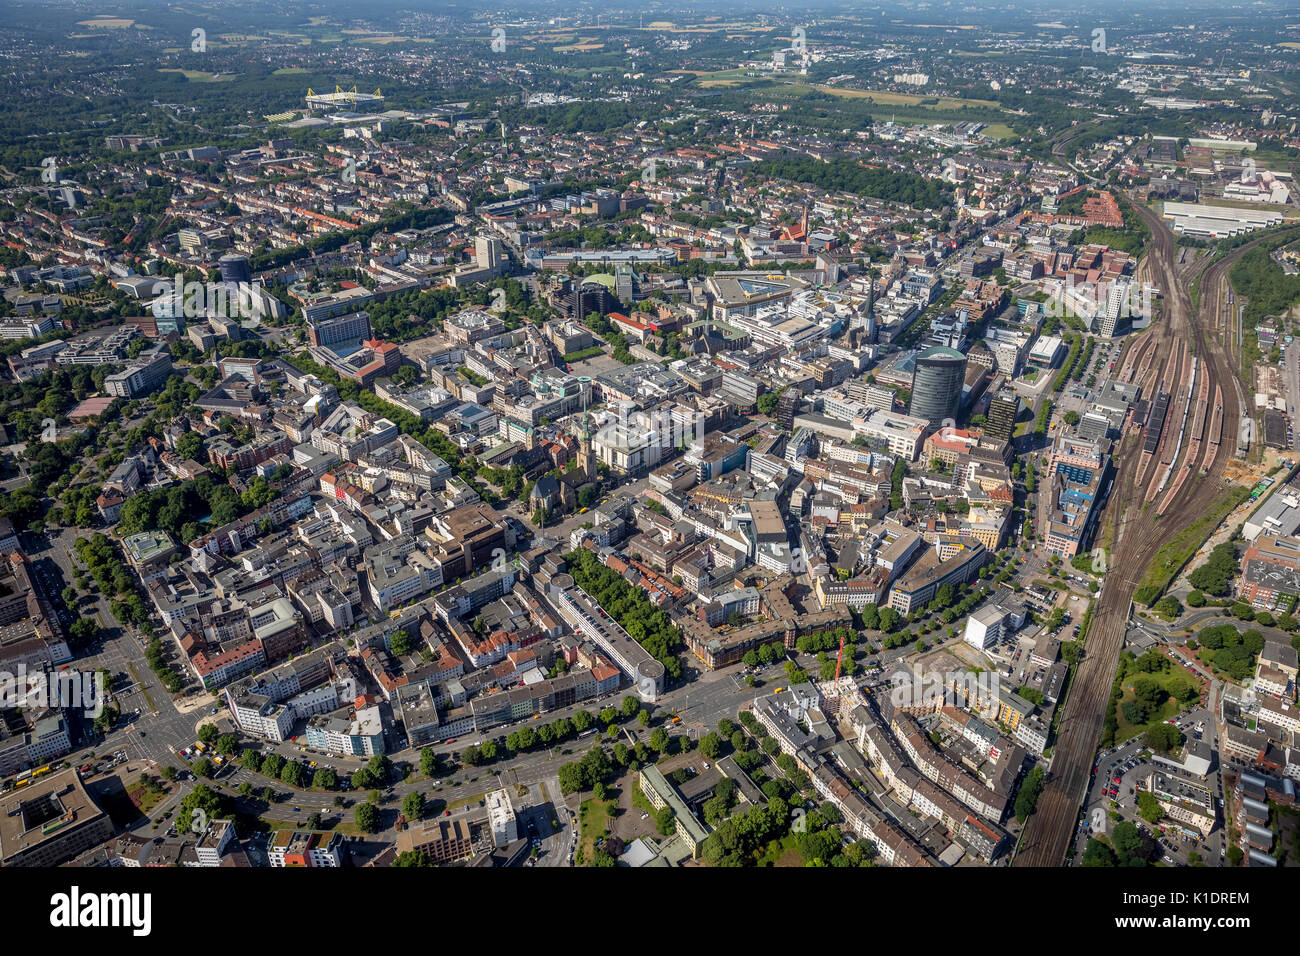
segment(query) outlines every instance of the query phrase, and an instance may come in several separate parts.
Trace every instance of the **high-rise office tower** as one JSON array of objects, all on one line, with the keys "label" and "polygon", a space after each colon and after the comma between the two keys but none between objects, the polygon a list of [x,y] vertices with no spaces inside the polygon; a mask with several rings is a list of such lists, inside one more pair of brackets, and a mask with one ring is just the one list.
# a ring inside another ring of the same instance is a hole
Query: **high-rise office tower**
[{"label": "high-rise office tower", "polygon": [[999,441],[1010,441],[1013,435],[1020,408],[1019,398],[1012,391],[991,396],[986,417],[986,422],[983,430],[985,435]]},{"label": "high-rise office tower", "polygon": [[935,426],[942,425],[945,419],[955,419],[961,401],[966,367],[966,356],[956,350],[945,347],[934,347],[921,352],[916,359],[912,382],[912,394],[908,412],[911,416],[923,419]]},{"label": "high-rise office tower", "polygon": [[251,267],[247,257],[233,253],[222,256],[218,262],[221,281],[227,283],[251,283]]}]

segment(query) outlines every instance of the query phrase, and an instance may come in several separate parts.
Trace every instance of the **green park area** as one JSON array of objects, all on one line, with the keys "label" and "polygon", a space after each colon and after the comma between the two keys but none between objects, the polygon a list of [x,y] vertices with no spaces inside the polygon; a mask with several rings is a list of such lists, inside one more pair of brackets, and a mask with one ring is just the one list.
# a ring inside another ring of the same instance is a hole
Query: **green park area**
[{"label": "green park area", "polygon": [[1135,736],[1146,734],[1150,745],[1159,750],[1168,750],[1182,742],[1177,730],[1165,722],[1200,700],[1201,686],[1199,681],[1164,655],[1152,650],[1138,658],[1126,651],[1121,657],[1119,670],[1112,692],[1111,706],[1107,716],[1104,741],[1110,743],[1127,740]]}]

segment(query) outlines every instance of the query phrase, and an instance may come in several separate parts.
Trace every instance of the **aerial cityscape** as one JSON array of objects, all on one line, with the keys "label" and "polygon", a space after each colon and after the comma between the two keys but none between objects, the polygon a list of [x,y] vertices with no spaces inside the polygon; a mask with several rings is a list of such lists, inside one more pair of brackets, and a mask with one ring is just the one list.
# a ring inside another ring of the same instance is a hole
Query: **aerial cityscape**
[{"label": "aerial cityscape", "polygon": [[0,866],[111,868],[1263,868],[1299,866],[1300,453],[1292,430],[1300,389],[1300,13],[1287,3],[819,3],[454,4],[430,0],[160,3],[6,2],[0,24],[0,697]]}]

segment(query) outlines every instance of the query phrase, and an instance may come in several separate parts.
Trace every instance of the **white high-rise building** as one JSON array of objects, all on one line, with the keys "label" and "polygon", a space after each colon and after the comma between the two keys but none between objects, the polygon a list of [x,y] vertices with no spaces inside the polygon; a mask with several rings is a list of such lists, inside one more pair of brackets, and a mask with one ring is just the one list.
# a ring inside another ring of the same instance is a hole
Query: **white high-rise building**
[{"label": "white high-rise building", "polygon": [[504,257],[502,242],[497,238],[485,236],[480,236],[475,239],[475,266],[481,270],[486,269],[491,271],[495,274],[500,271]]},{"label": "white high-rise building", "polygon": [[493,835],[494,845],[499,848],[514,842],[519,838],[517,818],[507,789],[501,789],[488,794],[486,801],[489,823]]},{"label": "white high-rise building", "polygon": [[997,644],[1002,637],[1004,621],[1009,614],[999,607],[987,606],[978,610],[968,618],[963,638],[965,642],[983,651]]}]

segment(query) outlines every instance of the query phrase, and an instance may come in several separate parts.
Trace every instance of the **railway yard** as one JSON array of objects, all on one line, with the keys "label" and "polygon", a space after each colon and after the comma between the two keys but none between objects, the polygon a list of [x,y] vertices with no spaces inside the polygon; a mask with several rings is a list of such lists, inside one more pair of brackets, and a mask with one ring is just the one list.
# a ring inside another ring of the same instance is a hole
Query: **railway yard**
[{"label": "railway yard", "polygon": [[[1144,395],[1155,395],[1144,422],[1132,422],[1118,443],[1115,487],[1102,518],[1112,530],[1113,552],[1079,665],[1062,714],[1049,779],[1015,860],[1016,866],[1058,866],[1064,860],[1087,789],[1134,594],[1146,570],[1163,544],[1208,512],[1229,486],[1224,470],[1238,453],[1237,427],[1245,401],[1237,375],[1237,338],[1222,312],[1229,268],[1253,244],[1246,244],[1211,265],[1199,256],[1180,264],[1174,237],[1155,213],[1138,205],[1137,211],[1151,231],[1153,241],[1143,266],[1165,294],[1162,319],[1129,341],[1121,358],[1120,381],[1141,384]],[[1194,307],[1187,293],[1191,277],[1200,272],[1202,295],[1199,309]]]}]

